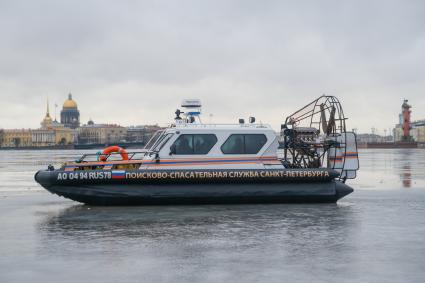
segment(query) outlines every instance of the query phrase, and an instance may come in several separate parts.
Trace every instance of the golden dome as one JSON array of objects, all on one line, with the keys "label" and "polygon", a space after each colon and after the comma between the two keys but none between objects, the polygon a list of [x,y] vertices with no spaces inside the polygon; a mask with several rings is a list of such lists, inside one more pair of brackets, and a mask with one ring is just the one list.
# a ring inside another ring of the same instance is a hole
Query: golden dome
[{"label": "golden dome", "polygon": [[64,102],[63,107],[63,108],[70,109],[77,109],[77,103],[72,99],[72,95],[70,94],[69,93],[68,99]]},{"label": "golden dome", "polygon": [[53,121],[50,116],[49,116],[45,115],[47,116],[43,119],[43,122],[46,122],[51,123]]}]

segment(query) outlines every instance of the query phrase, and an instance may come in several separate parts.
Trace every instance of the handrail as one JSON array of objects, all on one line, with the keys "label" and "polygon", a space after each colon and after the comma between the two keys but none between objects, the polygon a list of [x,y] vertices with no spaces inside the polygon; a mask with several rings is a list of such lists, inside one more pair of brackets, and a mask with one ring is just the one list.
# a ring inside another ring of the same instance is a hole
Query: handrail
[{"label": "handrail", "polygon": [[[87,157],[96,157],[96,159],[99,159],[100,156],[104,156],[107,160],[110,156],[120,155],[120,153],[119,152],[115,152],[107,154],[105,154],[98,152],[100,153],[89,154],[85,154],[80,157],[82,158],[80,158],[75,161],[77,163],[83,163]],[[133,159],[136,154],[144,154],[144,155],[149,151],[145,150],[143,151],[127,152],[129,159],[127,160],[135,160]]]}]

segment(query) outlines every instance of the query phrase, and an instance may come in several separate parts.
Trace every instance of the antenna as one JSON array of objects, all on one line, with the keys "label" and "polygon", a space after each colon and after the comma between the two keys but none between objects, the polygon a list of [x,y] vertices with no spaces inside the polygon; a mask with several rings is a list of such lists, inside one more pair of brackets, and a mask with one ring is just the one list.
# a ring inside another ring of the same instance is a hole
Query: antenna
[{"label": "antenna", "polygon": [[185,118],[183,122],[186,123],[194,123],[196,118],[198,118],[199,123],[202,123],[200,117],[202,105],[200,100],[198,99],[184,99],[182,102],[181,107],[185,109],[185,112],[180,113],[184,113],[186,117]]}]

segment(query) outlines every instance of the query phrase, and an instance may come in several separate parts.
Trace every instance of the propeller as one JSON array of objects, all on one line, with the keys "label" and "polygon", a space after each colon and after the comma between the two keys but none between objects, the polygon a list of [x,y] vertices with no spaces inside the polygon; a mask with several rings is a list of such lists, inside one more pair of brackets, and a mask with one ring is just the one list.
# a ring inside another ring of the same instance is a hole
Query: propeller
[{"label": "propeller", "polygon": [[335,118],[336,108],[334,107],[332,107],[328,124],[327,123],[327,127],[326,134],[329,136],[335,128],[336,127],[335,122]]},{"label": "propeller", "polygon": [[323,133],[327,135],[328,136],[332,133],[335,128],[335,120],[336,108],[333,106],[332,106],[330,114],[329,121],[327,121],[325,110],[325,105],[322,103],[320,106],[321,116],[321,120]]},{"label": "propeller", "polygon": [[321,120],[323,133],[327,133],[327,124],[325,111],[323,102],[320,106],[321,116]]}]

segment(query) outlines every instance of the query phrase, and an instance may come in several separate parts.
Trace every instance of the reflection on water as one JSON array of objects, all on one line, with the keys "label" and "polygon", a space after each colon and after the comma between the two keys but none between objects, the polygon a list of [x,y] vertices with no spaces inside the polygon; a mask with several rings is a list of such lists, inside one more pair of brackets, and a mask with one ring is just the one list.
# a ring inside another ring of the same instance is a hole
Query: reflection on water
[{"label": "reflection on water", "polygon": [[[356,193],[338,204],[283,205],[232,205],[132,207],[93,207],[82,205],[75,205],[62,209],[50,209],[45,213],[41,213],[37,226],[37,243],[34,257],[46,260],[59,270],[66,269],[69,263],[73,264],[74,277],[70,280],[59,275],[60,282],[73,282],[77,279],[86,280],[88,274],[92,281],[105,282],[122,281],[122,275],[114,271],[119,270],[126,272],[124,278],[141,278],[148,282],[282,282],[282,277],[288,282],[347,282],[422,282],[424,274],[422,266],[425,249],[424,235],[425,190],[396,191],[390,190],[381,192],[364,190]],[[75,264],[84,260],[84,265]]]},{"label": "reflection on water", "polygon": [[357,179],[348,182],[352,185],[354,189],[377,189],[381,190],[392,189],[398,189],[402,187],[409,188],[421,188],[425,189],[425,149],[361,149],[359,154],[361,167]]},{"label": "reflection on water", "polygon": [[[166,272],[175,280],[187,280],[181,274],[192,277],[196,282],[206,281],[211,275],[234,282],[240,275],[246,278],[267,280],[267,278],[295,278],[300,275],[306,262],[312,262],[311,257],[323,258],[323,264],[333,265],[337,263],[331,254],[345,254],[344,261],[356,261],[348,252],[353,248],[344,244],[355,240],[359,225],[350,205],[321,204],[319,205],[230,205],[143,207],[91,207],[79,205],[65,209],[56,215],[48,215],[38,225],[40,243],[37,252],[40,257],[61,257],[65,254],[68,259],[78,259],[84,256],[105,264],[104,258],[108,258],[115,262],[126,262],[137,267],[140,274],[148,274],[156,281],[166,280],[160,272]],[[325,271],[318,267],[317,274],[321,274]],[[261,271],[270,270],[270,274]],[[113,264],[105,263],[112,268]],[[246,271],[251,273],[247,278]]]},{"label": "reflection on water", "polygon": [[404,166],[403,164],[403,169],[400,176],[402,181],[403,187],[408,188],[410,188],[412,184],[412,177],[410,164],[405,164]]},{"label": "reflection on water", "polygon": [[[126,207],[91,207],[83,205],[78,205],[70,207],[53,216],[48,216],[38,225],[45,238],[57,237],[74,242],[79,242],[83,246],[87,243],[102,239],[117,241],[136,239],[141,242],[145,242],[164,245],[166,243],[185,242],[188,238],[192,241],[209,238],[226,240],[247,247],[259,244],[265,244],[268,238],[279,239],[279,243],[290,248],[293,241],[297,242],[313,238],[325,245],[349,237],[353,234],[355,223],[350,216],[350,206],[339,206],[335,204],[322,204],[318,205],[242,205],[224,206],[214,205],[202,206]],[[44,248],[55,250],[55,247],[49,246]]]},{"label": "reflection on water", "polygon": [[[399,151],[399,156],[400,156],[397,160],[397,161],[401,166],[400,170],[399,172],[401,181],[404,188],[408,188],[412,187],[412,167],[420,171],[422,167],[420,163],[416,165],[415,162],[418,158],[419,157],[415,155],[422,153],[423,149],[418,150],[416,149],[405,149],[407,150],[403,150]],[[424,176],[419,172],[415,175],[417,175],[417,179],[423,179]],[[425,172],[422,171],[422,173],[425,173]]]}]

